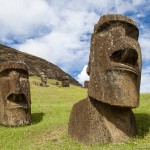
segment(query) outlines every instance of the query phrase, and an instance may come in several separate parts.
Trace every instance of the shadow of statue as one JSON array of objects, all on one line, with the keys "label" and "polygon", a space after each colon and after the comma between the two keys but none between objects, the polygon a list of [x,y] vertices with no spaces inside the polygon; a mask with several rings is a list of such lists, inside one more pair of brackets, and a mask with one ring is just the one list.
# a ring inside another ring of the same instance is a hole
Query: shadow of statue
[{"label": "shadow of statue", "polygon": [[32,113],[32,124],[36,124],[42,121],[43,119],[44,113]]},{"label": "shadow of statue", "polygon": [[135,113],[137,124],[138,128],[138,132],[137,137],[141,138],[145,138],[143,137],[146,136],[148,133],[150,129],[150,114],[142,113]]}]

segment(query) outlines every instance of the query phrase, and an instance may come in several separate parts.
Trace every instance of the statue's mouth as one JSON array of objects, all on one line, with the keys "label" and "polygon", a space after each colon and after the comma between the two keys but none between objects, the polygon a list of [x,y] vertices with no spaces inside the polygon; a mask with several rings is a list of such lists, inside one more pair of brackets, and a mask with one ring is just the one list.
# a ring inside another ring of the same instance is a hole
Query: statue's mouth
[{"label": "statue's mouth", "polygon": [[27,105],[28,107],[27,103],[28,105],[27,100],[24,94],[17,94],[14,93],[10,94],[7,98],[7,105],[9,108],[10,109],[20,108],[27,109]]},{"label": "statue's mouth", "polygon": [[119,64],[121,65],[116,65],[110,69],[113,70],[118,70],[130,72],[136,74],[138,76],[139,76],[139,72],[137,70],[130,66],[123,64]]}]

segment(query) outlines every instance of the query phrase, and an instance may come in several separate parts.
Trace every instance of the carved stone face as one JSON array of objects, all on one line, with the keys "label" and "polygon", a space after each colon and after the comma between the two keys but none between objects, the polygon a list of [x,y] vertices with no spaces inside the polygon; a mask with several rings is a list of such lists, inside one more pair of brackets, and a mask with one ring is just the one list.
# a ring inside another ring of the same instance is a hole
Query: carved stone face
[{"label": "carved stone face", "polygon": [[30,91],[30,87],[28,77],[28,71],[26,65],[22,63],[10,62],[0,63],[0,124],[11,126],[16,126],[30,124],[31,122],[31,108]]},{"label": "carved stone face", "polygon": [[91,48],[89,64],[87,72],[90,76],[90,79],[88,92],[89,96],[99,101],[113,105],[124,107],[129,107],[131,108],[139,106],[139,93],[141,73],[141,54],[140,47],[138,41],[138,30],[134,21],[124,16],[118,15],[107,15],[103,16],[95,26],[91,41]]},{"label": "carved stone face", "polygon": [[41,76],[41,81],[47,83],[47,76],[43,73]]},{"label": "carved stone face", "polygon": [[62,81],[62,86],[65,87],[69,87],[69,77],[67,76],[63,76]]}]

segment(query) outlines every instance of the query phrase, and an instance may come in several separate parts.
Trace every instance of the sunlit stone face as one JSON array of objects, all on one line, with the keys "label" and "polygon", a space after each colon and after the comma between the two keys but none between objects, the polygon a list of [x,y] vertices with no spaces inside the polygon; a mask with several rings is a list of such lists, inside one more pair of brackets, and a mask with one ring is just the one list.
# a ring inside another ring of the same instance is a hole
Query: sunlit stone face
[{"label": "sunlit stone face", "polygon": [[47,76],[43,73],[41,76],[41,81],[45,83],[46,85],[47,81]]},{"label": "sunlit stone face", "polygon": [[105,16],[102,16],[99,22],[95,26],[94,32],[92,36],[90,58],[89,62],[88,71],[87,71],[90,76],[89,88],[88,90],[89,96],[99,101],[113,105],[124,107],[137,107],[139,104],[139,93],[141,73],[141,54],[140,47],[138,41],[138,30],[134,21],[126,17],[119,15],[109,15]]},{"label": "sunlit stone face", "polygon": [[39,85],[46,87],[47,85],[46,86],[47,82],[47,77],[43,72],[41,75],[41,84]]},{"label": "sunlit stone face", "polygon": [[11,126],[17,126],[29,124],[31,123],[31,108],[30,91],[30,87],[28,77],[28,71],[26,66],[25,65],[25,64],[13,62],[8,62],[4,63],[1,63],[0,66],[0,104],[1,102],[0,109],[0,124]]}]

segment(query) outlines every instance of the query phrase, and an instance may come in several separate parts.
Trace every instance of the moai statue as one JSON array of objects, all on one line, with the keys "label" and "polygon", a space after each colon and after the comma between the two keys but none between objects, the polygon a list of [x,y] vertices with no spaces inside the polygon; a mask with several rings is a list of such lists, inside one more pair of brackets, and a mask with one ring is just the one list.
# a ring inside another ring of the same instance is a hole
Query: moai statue
[{"label": "moai statue", "polygon": [[59,82],[57,80],[55,84],[58,85],[59,85]]},{"label": "moai statue", "polygon": [[62,86],[65,87],[69,87],[70,86],[69,83],[69,77],[67,76],[63,76],[62,79]]},{"label": "moai statue", "polygon": [[121,15],[113,14],[102,16],[99,21],[94,28],[94,33],[92,34],[90,55],[88,67],[87,71],[90,76],[90,79],[88,89],[88,96],[85,100],[80,101],[73,106],[69,121],[68,132],[72,138],[86,144],[101,143],[105,143],[111,141],[117,143],[123,141],[127,141],[131,137],[136,134],[137,128],[134,114],[131,109],[139,106],[139,95],[141,72],[141,52],[140,47],[138,42],[138,38],[139,32],[136,23],[131,19],[127,17]]},{"label": "moai statue", "polygon": [[28,71],[27,66],[23,63],[19,63],[11,61],[6,62],[0,63],[0,124],[8,126],[18,126],[27,125],[31,124],[31,108],[30,89],[28,74]]},{"label": "moai statue", "polygon": [[41,81],[40,85],[44,87],[45,87],[49,86],[45,84],[47,84],[47,77],[44,73],[43,71],[41,74]]},{"label": "moai statue", "polygon": [[87,81],[84,81],[84,88],[88,88],[89,81],[85,80]]}]

